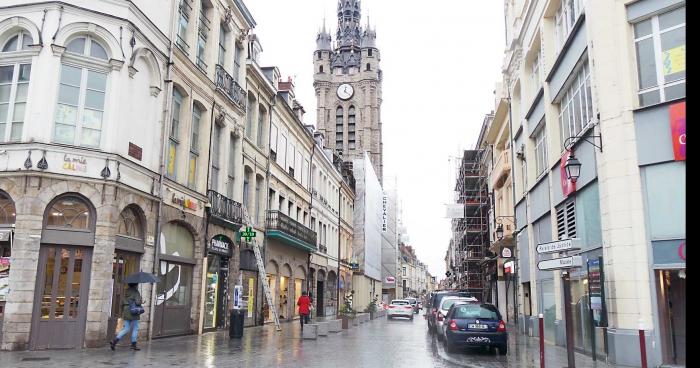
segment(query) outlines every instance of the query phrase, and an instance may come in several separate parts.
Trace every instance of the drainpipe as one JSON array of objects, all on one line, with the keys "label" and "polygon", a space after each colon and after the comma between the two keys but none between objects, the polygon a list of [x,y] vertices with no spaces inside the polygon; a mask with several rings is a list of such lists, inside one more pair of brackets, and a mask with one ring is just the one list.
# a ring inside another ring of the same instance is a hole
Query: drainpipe
[{"label": "drainpipe", "polygon": [[[266,195],[266,206],[269,206],[270,194],[270,177],[271,175],[270,166],[269,147],[267,154],[266,177],[267,185],[268,189]],[[271,100],[268,111],[269,111],[269,127],[268,131],[271,135],[272,118],[273,114],[273,110],[276,104],[277,96],[275,92]],[[261,256],[264,263],[266,259],[267,241],[267,236],[264,236],[263,243],[262,254]],[[266,278],[266,275],[260,275],[260,271],[258,268],[257,272],[258,278],[258,288],[261,288],[262,286],[261,282],[268,282],[266,281],[261,281],[261,278]],[[261,307],[260,320],[262,321],[261,325],[264,325],[264,318],[262,314],[262,302],[260,306]],[[275,306],[269,306],[269,308],[273,308]],[[269,144],[269,138],[268,140],[268,146]],[[267,218],[267,212],[266,214],[266,220]],[[256,247],[256,244],[252,245]],[[272,296],[272,297],[274,301],[274,296]],[[262,298],[256,298],[259,300]],[[242,143],[244,139],[243,137]],[[257,171],[257,164],[256,169]]]},{"label": "drainpipe", "polygon": [[[173,54],[176,25],[177,18],[174,16],[178,2],[173,2],[171,9],[171,32],[165,81],[165,97],[163,115],[162,144],[159,161],[160,170],[159,179],[159,189],[158,193],[159,197],[158,206],[158,210],[156,219],[154,252],[153,273],[158,276],[160,240],[163,199],[165,163],[168,136],[170,132],[171,109],[173,84],[171,79],[173,60]],[[156,297],[156,287],[151,285],[151,298],[149,318],[148,335],[150,341],[153,337],[153,329],[155,321]]]},{"label": "drainpipe", "polygon": [[[313,160],[316,150],[316,144],[315,139],[312,134],[312,138],[314,142],[312,149],[312,154],[310,158],[310,176],[309,174],[311,187],[310,203],[309,212],[310,220],[311,222],[313,207],[313,190],[314,186],[313,167]],[[307,282],[307,292],[310,293],[311,291],[311,276],[310,272],[311,260],[311,252],[307,259],[307,275],[308,273]],[[318,237],[317,233],[317,242],[319,242]]]}]

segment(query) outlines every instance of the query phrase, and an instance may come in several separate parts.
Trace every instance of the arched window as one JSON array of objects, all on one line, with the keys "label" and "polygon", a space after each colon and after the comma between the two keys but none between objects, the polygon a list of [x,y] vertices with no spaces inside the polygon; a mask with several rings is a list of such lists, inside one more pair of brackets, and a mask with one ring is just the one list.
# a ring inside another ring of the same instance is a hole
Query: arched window
[{"label": "arched window", "polygon": [[5,224],[11,225],[15,223],[16,211],[14,203],[10,197],[6,194],[0,190],[0,225]]},{"label": "arched window", "polygon": [[194,258],[194,237],[188,229],[177,223],[170,222],[164,225],[162,232],[165,242],[160,248],[162,254],[187,258]]},{"label": "arched window", "polygon": [[322,64],[319,68],[319,73],[324,73]]},{"label": "arched window", "polygon": [[178,88],[173,88],[173,96],[172,117],[169,138],[166,171],[166,176],[172,179],[176,179],[176,170],[177,152],[180,139],[179,138],[179,129],[181,118],[180,119],[183,101],[183,95]]},{"label": "arched window", "polygon": [[349,107],[348,118],[348,148],[351,149],[355,149],[355,132],[356,128],[355,121],[355,110],[354,106]]},{"label": "arched window", "polygon": [[9,38],[5,43],[2,48],[2,52],[11,52],[23,50],[26,50],[30,47],[28,46],[33,44],[33,38],[28,32],[24,31],[20,31],[15,35]]},{"label": "arched window", "polygon": [[131,205],[123,210],[120,214],[117,232],[117,235],[124,236],[136,239],[144,239],[144,231],[142,222],[140,217]]},{"label": "arched window", "polygon": [[336,111],[336,148],[338,148],[342,149],[343,147],[344,129],[343,108],[339,106]]},{"label": "arched window", "polygon": [[366,71],[371,71],[371,67],[370,63],[367,63],[366,66]]},{"label": "arched window", "polygon": [[46,220],[46,226],[52,228],[66,228],[76,230],[87,230],[92,228],[91,215],[88,205],[79,197],[68,195],[55,200],[52,204],[47,213]]},{"label": "arched window", "polygon": [[85,36],[76,38],[69,42],[66,47],[66,51],[69,52],[85,56],[93,57],[99,59],[108,60],[108,56],[106,51],[104,47],[98,42],[90,36]]}]

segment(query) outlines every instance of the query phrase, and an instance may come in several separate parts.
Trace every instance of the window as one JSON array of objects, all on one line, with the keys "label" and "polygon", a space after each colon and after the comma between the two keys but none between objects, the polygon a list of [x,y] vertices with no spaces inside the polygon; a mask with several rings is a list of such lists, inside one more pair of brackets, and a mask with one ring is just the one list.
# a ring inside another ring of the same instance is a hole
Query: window
[{"label": "window", "polygon": [[264,148],[264,135],[263,137],[264,122],[266,115],[266,111],[262,105],[259,106],[258,117],[257,142],[258,147],[263,148]]},{"label": "window", "polygon": [[209,30],[210,32],[211,23],[207,16],[208,9],[204,2],[201,2],[200,9],[198,34],[197,49],[196,64],[201,70],[206,71],[207,66],[205,62],[206,58],[205,51],[206,53],[206,46]]},{"label": "window", "polygon": [[175,179],[176,173],[176,162],[177,150],[179,143],[179,134],[180,116],[183,100],[183,96],[177,88],[173,88],[173,98],[172,117],[169,138],[169,143],[166,170],[166,176],[172,179]]},{"label": "window", "polygon": [[[403,266],[402,273],[402,274],[404,277],[407,276],[407,270],[406,266]],[[404,280],[404,288],[405,286],[405,281],[407,280]]]},{"label": "window", "polygon": [[367,63],[366,66],[366,71],[371,71],[371,67],[370,63]]},{"label": "window", "polygon": [[187,184],[189,188],[194,189],[196,188],[197,160],[199,155],[199,133],[202,111],[200,107],[194,104],[193,111],[190,145],[190,150],[188,168],[188,175]]},{"label": "window", "polygon": [[3,46],[2,52],[11,52],[25,50],[29,49],[29,46],[33,44],[33,38],[28,32],[24,31],[20,31],[15,35],[9,38]]},{"label": "window", "polygon": [[349,149],[355,149],[355,110],[354,106],[350,106],[348,114],[348,137]]},{"label": "window", "polygon": [[249,173],[246,169],[246,172],[244,173],[243,194],[243,205],[247,208],[249,204]]},{"label": "window", "polygon": [[179,5],[179,12],[177,34],[176,44],[183,52],[187,53],[189,48],[188,44],[186,43],[187,35],[187,29],[190,16],[190,13],[192,9],[187,0],[180,0]]},{"label": "window", "polygon": [[522,192],[524,195],[527,191],[527,162],[524,158],[521,161],[521,174]]},{"label": "window", "polygon": [[542,79],[542,74],[540,63],[541,65],[541,51],[539,51],[533,60],[531,66],[531,78],[532,94],[532,98],[534,98],[538,92],[540,88]]},{"label": "window", "polygon": [[221,128],[218,124],[214,123],[214,135],[212,141],[212,156],[211,160],[212,164],[211,183],[211,190],[218,191],[219,176],[220,168],[220,148],[221,132]]},{"label": "window", "polygon": [[555,42],[556,54],[558,54],[566,41],[583,9],[582,0],[562,0],[561,4],[555,15]]},{"label": "window", "polygon": [[319,73],[324,73],[322,64],[319,68]]},{"label": "window", "polygon": [[250,139],[252,140],[253,128],[254,117],[254,113],[256,109],[257,103],[256,105],[256,100],[252,97],[250,93],[249,94],[247,112],[247,117],[246,136]]},{"label": "window", "polygon": [[639,87],[639,101],[641,107],[678,98],[685,97],[685,64],[686,60],[685,19],[685,6],[640,22],[634,25]]},{"label": "window", "polygon": [[577,234],[576,229],[575,202],[572,200],[570,200],[565,203],[557,208],[556,212],[557,218],[557,229],[558,239],[560,240],[572,238],[575,238]]},{"label": "window", "polygon": [[236,43],[235,47],[234,64],[233,77],[236,82],[239,78],[241,58],[243,53],[243,48],[238,45],[240,44]]},{"label": "window", "polygon": [[31,64],[14,64],[16,65],[0,66],[0,142],[11,141],[19,141],[21,138],[26,106],[31,68]]},{"label": "window", "polygon": [[590,76],[588,63],[587,59],[575,74],[572,82],[565,93],[560,103],[560,122],[562,129],[562,138],[561,145],[562,149],[567,138],[577,136],[588,127],[594,120]]},{"label": "window", "polygon": [[254,223],[258,223],[259,222],[259,218],[261,214],[260,208],[261,200],[261,192],[263,181],[263,179],[259,176],[256,177],[255,198],[255,213],[253,217],[254,221]]},{"label": "window", "polygon": [[78,197],[66,196],[54,201],[52,207],[47,212],[47,221],[46,226],[50,228],[90,229],[91,225],[91,213],[86,203]]},{"label": "window", "polygon": [[[99,147],[100,143],[106,89],[107,75],[103,73],[63,64],[61,70],[58,99],[55,118],[54,140],[58,143],[91,147]],[[81,47],[87,48],[89,43],[85,43],[83,39],[77,39],[72,42],[83,40]],[[106,59],[106,54],[99,44],[96,48],[100,48]],[[90,54],[101,54],[99,51]]]},{"label": "window", "polygon": [[336,148],[340,148],[341,150],[343,147],[343,135],[344,130],[343,123],[344,125],[343,116],[344,112],[342,107],[337,107],[336,112]]},{"label": "window", "polygon": [[227,194],[228,198],[234,198],[235,180],[235,161],[236,157],[235,142],[235,136],[231,133],[229,143],[229,152],[228,171]]},{"label": "window", "polygon": [[372,57],[371,56],[373,55],[373,51],[372,49],[368,49],[368,56]]},{"label": "window", "polygon": [[225,26],[222,24],[220,24],[219,50],[218,59],[218,64],[222,66],[222,68],[225,64],[226,52],[227,33]]},{"label": "window", "polygon": [[537,131],[534,135],[535,145],[535,153],[536,159],[535,163],[536,171],[538,177],[546,171],[547,165],[547,148],[546,131],[544,121],[542,121]]}]

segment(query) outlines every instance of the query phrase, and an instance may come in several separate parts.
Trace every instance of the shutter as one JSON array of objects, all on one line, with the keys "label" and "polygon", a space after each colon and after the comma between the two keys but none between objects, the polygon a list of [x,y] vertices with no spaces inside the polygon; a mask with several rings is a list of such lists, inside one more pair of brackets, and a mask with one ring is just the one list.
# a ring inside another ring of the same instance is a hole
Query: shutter
[{"label": "shutter", "polygon": [[566,235],[566,219],[565,214],[564,207],[559,207],[561,208],[558,208],[556,213],[557,219],[557,227],[558,239],[560,240],[565,239]]},{"label": "shutter", "polygon": [[568,238],[575,238],[577,234],[576,231],[575,207],[575,201],[571,201],[565,204],[566,210],[566,216],[567,228]]}]

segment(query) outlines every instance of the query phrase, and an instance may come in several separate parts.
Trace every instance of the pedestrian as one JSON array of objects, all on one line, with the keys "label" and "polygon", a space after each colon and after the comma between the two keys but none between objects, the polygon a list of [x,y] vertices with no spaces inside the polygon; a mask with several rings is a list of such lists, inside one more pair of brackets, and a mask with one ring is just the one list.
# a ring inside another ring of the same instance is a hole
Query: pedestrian
[{"label": "pedestrian", "polygon": [[311,302],[309,297],[306,291],[302,291],[302,295],[298,298],[297,305],[299,307],[300,321],[302,331],[303,331],[304,321],[307,319],[310,312],[310,308]]},{"label": "pedestrian", "polygon": [[137,288],[138,284],[134,283],[129,283],[122,304],[122,318],[124,321],[124,327],[115,337],[110,343],[111,350],[115,350],[115,347],[119,340],[131,331],[131,349],[137,351],[141,349],[137,347],[138,326],[140,318],[140,314],[144,313],[144,309],[142,306],[143,301]]}]

